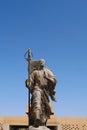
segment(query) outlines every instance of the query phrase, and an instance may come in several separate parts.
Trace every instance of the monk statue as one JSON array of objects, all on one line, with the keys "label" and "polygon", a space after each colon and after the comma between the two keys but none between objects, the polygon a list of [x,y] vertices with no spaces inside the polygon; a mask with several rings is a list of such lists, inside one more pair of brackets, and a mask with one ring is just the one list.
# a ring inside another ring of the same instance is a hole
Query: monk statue
[{"label": "monk statue", "polygon": [[26,83],[26,87],[30,90],[31,96],[30,109],[30,113],[29,111],[30,115],[29,114],[30,118],[30,125],[33,126],[37,127],[40,126],[46,126],[47,121],[50,117],[50,115],[54,114],[49,104],[50,104],[50,98],[54,101],[56,101],[55,95],[56,91],[55,93],[55,88],[57,81],[55,77],[52,72],[52,71],[45,67],[45,61],[46,60],[42,59],[38,61],[38,66],[34,69],[33,70],[30,75],[28,79],[27,79],[25,83]]}]

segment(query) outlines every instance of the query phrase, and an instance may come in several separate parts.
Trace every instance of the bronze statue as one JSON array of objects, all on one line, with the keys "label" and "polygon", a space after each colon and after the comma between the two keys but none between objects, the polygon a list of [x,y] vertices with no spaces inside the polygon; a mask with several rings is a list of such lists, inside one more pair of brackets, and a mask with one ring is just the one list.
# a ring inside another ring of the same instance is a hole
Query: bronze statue
[{"label": "bronze statue", "polygon": [[45,61],[46,60],[42,59],[37,62],[38,63],[36,67],[34,67],[34,68],[31,72],[30,76],[28,78],[25,83],[26,83],[26,86],[29,90],[32,96],[31,98],[29,114],[30,118],[30,122],[29,123],[30,125],[35,127],[42,126],[46,126],[46,123],[47,121],[50,117],[50,115],[54,114],[49,104],[50,103],[49,96],[50,96],[53,101],[56,101],[55,96],[55,86],[57,82],[56,78],[55,77],[52,72],[52,71],[45,67]]}]

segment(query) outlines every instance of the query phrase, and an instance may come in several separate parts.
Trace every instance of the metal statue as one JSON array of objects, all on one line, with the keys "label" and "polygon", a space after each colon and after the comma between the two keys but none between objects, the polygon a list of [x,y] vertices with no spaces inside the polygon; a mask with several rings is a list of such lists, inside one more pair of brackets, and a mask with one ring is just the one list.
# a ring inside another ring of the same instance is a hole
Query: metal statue
[{"label": "metal statue", "polygon": [[[26,83],[26,87],[28,88],[29,92],[29,107],[28,105],[29,109],[29,126],[39,127],[40,126],[46,126],[47,121],[50,117],[50,115],[54,114],[54,113],[51,108],[50,105],[50,101],[49,97],[54,101],[56,101],[55,96],[55,88],[57,81],[54,75],[51,70],[45,67],[45,60],[43,59],[39,59],[41,60],[35,61],[31,60],[30,55],[31,55],[30,52],[30,48],[28,51],[28,59],[27,57],[28,65],[28,71],[29,73],[28,78],[25,83]],[[30,93],[31,95],[31,100],[30,97]]]}]

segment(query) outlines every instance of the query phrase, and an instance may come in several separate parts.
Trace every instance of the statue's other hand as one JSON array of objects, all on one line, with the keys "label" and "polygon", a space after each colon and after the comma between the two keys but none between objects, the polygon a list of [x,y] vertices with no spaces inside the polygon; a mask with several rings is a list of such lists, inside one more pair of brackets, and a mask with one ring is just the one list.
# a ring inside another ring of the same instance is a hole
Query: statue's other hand
[{"label": "statue's other hand", "polygon": [[25,86],[28,88],[29,87],[29,83],[28,78],[25,82]]}]

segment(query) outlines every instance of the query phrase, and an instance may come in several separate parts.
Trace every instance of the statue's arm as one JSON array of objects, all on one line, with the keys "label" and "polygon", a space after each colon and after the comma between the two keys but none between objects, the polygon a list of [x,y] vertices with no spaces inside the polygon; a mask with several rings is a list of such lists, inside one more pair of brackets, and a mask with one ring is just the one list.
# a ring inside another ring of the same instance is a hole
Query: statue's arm
[{"label": "statue's arm", "polygon": [[53,73],[52,74],[52,70],[51,72],[50,70],[46,68],[46,70],[44,72],[44,78],[45,78],[50,82],[56,85],[57,81]]},{"label": "statue's arm", "polygon": [[56,93],[55,88],[57,81],[55,77],[52,72],[53,71],[51,71],[47,69],[46,68],[46,72],[45,77],[48,81],[49,95],[53,101],[56,101],[55,94]]},{"label": "statue's arm", "polygon": [[30,88],[30,91],[32,91],[34,82],[34,73],[31,73],[31,74],[27,80],[26,78],[25,85],[29,90]]}]

